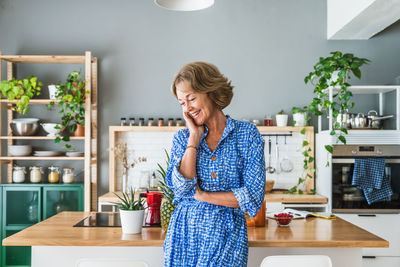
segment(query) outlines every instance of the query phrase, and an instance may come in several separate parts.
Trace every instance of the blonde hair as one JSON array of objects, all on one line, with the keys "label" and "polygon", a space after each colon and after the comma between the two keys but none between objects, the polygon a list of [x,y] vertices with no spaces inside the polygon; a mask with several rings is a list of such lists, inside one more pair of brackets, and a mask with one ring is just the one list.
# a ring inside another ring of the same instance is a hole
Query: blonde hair
[{"label": "blonde hair", "polygon": [[171,90],[174,96],[177,97],[176,89],[176,85],[184,80],[190,82],[191,85],[194,91],[198,93],[206,93],[215,104],[221,110],[229,105],[233,96],[233,87],[226,77],[222,75],[216,66],[212,64],[204,62],[194,62],[187,64],[178,72],[174,78],[171,88]]}]

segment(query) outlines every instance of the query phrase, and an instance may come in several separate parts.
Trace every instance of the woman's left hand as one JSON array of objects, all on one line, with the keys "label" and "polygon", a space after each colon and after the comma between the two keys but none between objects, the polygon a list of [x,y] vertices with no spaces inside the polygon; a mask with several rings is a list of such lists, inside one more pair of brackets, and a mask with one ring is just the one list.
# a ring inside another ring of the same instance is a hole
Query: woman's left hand
[{"label": "woman's left hand", "polygon": [[198,200],[199,201],[204,202],[204,196],[206,192],[201,189],[198,183],[196,185],[197,189],[195,195],[194,194],[194,199]]}]

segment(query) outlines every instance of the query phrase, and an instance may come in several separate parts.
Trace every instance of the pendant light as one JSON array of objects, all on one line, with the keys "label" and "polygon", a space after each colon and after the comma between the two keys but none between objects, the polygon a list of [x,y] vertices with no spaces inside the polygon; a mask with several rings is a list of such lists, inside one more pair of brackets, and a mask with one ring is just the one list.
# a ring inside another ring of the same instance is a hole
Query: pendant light
[{"label": "pendant light", "polygon": [[214,0],[154,0],[157,5],[164,8],[171,10],[180,11],[192,11],[204,9],[209,7],[213,5],[214,4]]}]

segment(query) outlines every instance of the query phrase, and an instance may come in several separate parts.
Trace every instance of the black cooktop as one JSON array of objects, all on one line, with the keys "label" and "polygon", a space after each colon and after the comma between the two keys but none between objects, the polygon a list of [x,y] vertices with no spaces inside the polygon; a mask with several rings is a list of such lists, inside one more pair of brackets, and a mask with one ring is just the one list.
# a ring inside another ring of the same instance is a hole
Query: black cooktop
[{"label": "black cooktop", "polygon": [[120,221],[120,217],[119,213],[96,213],[91,215],[80,221],[72,227],[121,227]]}]

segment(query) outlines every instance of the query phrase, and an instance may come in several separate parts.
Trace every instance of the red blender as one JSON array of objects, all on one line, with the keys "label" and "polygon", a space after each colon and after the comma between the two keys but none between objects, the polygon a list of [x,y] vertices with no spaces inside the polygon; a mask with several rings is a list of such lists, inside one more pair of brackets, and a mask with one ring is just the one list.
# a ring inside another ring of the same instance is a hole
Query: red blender
[{"label": "red blender", "polygon": [[145,217],[145,226],[159,226],[161,225],[160,214],[160,210],[163,192],[149,192],[142,194],[142,195],[147,198],[147,202],[148,208]]}]

